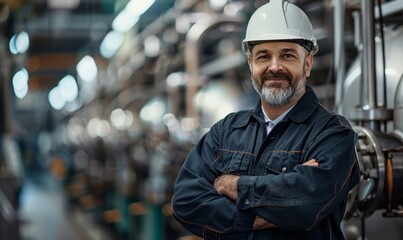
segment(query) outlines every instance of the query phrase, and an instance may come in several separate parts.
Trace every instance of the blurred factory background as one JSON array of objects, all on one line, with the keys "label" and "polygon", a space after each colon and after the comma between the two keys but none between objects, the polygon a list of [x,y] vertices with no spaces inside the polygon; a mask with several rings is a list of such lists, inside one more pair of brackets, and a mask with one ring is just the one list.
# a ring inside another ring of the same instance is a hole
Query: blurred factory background
[{"label": "blurred factory background", "polygon": [[[176,174],[191,147],[211,125],[229,112],[254,107],[258,97],[250,83],[249,70],[240,47],[248,18],[254,10],[269,0],[0,0],[0,115],[1,138],[0,153],[0,239],[45,240],[107,240],[159,240],[196,239],[175,222],[170,212],[170,199]],[[357,156],[361,169],[361,183],[351,192],[344,225],[346,239],[391,240],[403,239],[403,72],[403,0],[378,1],[372,0],[289,0],[304,10],[312,21],[319,46],[309,83],[316,91],[323,105],[346,116],[359,134]]]}]

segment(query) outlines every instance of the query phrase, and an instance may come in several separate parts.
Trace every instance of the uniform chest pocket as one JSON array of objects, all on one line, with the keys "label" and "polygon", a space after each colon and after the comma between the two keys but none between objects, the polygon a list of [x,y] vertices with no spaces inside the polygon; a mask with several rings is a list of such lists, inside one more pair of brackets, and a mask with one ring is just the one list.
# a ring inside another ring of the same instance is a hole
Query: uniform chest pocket
[{"label": "uniform chest pocket", "polygon": [[292,172],[297,165],[302,164],[303,160],[303,155],[304,155],[302,151],[274,151],[269,158],[266,165],[266,170],[270,173],[278,173],[276,174],[283,173]]},{"label": "uniform chest pocket", "polygon": [[219,151],[219,155],[218,157],[212,164],[216,169],[222,173],[245,173],[254,156],[252,153],[240,151],[236,151],[230,150],[222,149]]}]

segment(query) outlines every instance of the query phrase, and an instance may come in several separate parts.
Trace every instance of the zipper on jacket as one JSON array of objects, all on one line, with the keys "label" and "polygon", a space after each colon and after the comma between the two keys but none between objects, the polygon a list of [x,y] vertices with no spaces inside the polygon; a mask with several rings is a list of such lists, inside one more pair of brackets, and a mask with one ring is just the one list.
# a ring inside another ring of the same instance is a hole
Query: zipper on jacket
[{"label": "zipper on jacket", "polygon": [[273,139],[274,139],[272,135],[273,134],[273,130],[277,127],[274,127],[270,133],[264,139],[262,143],[259,147],[258,152],[256,155],[256,158],[253,165],[253,173],[256,175],[260,175],[264,174],[266,161],[263,159],[261,159],[263,155],[263,153],[271,151],[272,147],[273,149],[273,143],[271,146],[270,144]]}]

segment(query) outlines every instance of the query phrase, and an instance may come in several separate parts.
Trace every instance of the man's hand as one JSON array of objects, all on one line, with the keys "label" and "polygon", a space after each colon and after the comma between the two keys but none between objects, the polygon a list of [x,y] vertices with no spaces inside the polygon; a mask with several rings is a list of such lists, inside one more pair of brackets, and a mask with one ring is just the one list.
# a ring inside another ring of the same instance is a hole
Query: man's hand
[{"label": "man's hand", "polygon": [[319,165],[319,163],[315,160],[317,159],[310,159],[310,160],[302,164],[302,165],[309,166],[318,167]]},{"label": "man's hand", "polygon": [[237,183],[239,179],[239,176],[235,175],[225,174],[216,178],[214,182],[214,187],[217,191],[218,193],[223,195],[229,198],[234,201],[238,198]]},{"label": "man's hand", "polygon": [[256,216],[256,217],[253,224],[252,229],[253,230],[260,230],[270,228],[276,228],[277,226],[269,222],[258,216]]}]

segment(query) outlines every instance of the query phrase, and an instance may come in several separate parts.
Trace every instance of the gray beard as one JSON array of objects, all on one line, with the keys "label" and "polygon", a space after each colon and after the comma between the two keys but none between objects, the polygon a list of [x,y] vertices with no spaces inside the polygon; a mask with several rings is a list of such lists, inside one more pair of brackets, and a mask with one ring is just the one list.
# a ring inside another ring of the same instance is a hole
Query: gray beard
[{"label": "gray beard", "polygon": [[284,89],[285,88],[268,88],[264,86],[260,90],[256,83],[256,81],[252,79],[252,83],[255,89],[259,94],[262,98],[265,101],[270,105],[274,107],[279,107],[285,105],[289,103],[297,97],[297,93],[295,87],[291,85],[288,87]]}]

